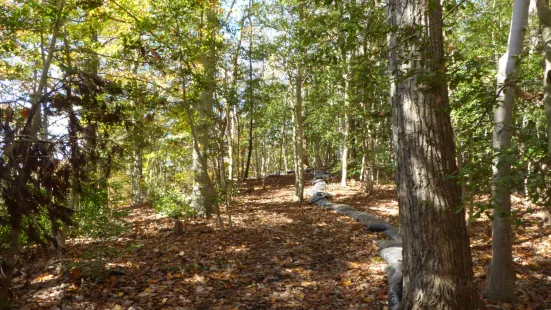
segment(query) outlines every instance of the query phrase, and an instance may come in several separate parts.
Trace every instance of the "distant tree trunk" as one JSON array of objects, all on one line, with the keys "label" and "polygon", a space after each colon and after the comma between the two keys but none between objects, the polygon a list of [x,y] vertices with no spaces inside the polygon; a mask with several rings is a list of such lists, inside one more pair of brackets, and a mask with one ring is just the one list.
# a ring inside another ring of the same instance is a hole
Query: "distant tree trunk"
[{"label": "distant tree trunk", "polygon": [[391,96],[393,111],[393,132],[396,160],[396,176],[400,214],[400,224],[404,240],[403,254],[404,272],[402,309],[478,309],[478,299],[474,282],[469,241],[463,211],[460,207],[460,189],[456,179],[449,176],[457,176],[454,138],[450,119],[444,60],[442,28],[442,9],[439,1],[392,0],[389,6],[389,24],[407,35],[403,38],[390,40],[390,72],[394,74]]},{"label": "distant tree trunk", "polygon": [[280,140],[280,155],[278,165],[278,173],[276,174],[279,174],[282,169],[282,164],[284,152],[284,137],[285,127],[285,123],[283,123],[282,129],[280,135],[281,135]]},{"label": "distant tree trunk", "polygon": [[[341,166],[341,186],[346,187],[347,185],[348,163],[348,157],[349,149],[348,145],[349,127],[349,115],[348,111],[345,111],[343,121],[343,132],[342,143]],[[348,104],[345,104],[345,110],[349,109],[348,108]],[[348,100],[346,95],[344,100],[346,101]]]},{"label": "distant tree trunk", "polygon": [[252,112],[250,118],[249,130],[248,149],[247,159],[243,177],[244,180],[248,178],[251,160],[252,153],[253,149],[253,117]]},{"label": "distant tree trunk", "polygon": [[235,127],[236,125],[237,140],[236,138],[237,145],[235,146],[236,150],[235,167],[236,165],[237,171],[237,175],[236,179],[241,179],[242,172],[241,165],[241,152],[240,150],[241,146],[240,142],[241,138],[241,131],[240,120],[237,107],[235,105],[234,109]]},{"label": "distant tree trunk", "polygon": [[233,181],[234,171],[234,141],[235,137],[236,123],[234,117],[234,108],[237,107],[238,101],[237,87],[239,68],[239,53],[241,49],[242,37],[243,20],[242,18],[240,29],[241,29],[240,34],[239,40],[236,49],[233,60],[233,71],[231,84],[230,89],[230,97],[227,104],[226,111],[226,118],[227,124],[226,131],[226,135],[228,142],[228,179]]},{"label": "distant tree trunk", "polygon": [[131,196],[133,204],[138,204],[142,202],[143,198],[142,188],[141,184],[143,176],[143,158],[142,151],[141,147],[135,147],[133,155],[133,158],[131,166],[131,175],[132,187]]},{"label": "distant tree trunk", "polygon": [[272,156],[270,151],[271,147],[272,146],[267,146],[269,147],[262,147],[261,166],[262,171],[261,175],[262,179],[262,188],[265,189],[265,185],[267,174]]},{"label": "distant tree trunk", "polygon": [[513,107],[515,94],[515,81],[517,74],[517,58],[521,55],[528,17],[529,0],[515,0],[514,5],[507,52],[499,59],[497,79],[497,85],[499,92],[497,99],[497,105],[494,109],[494,128],[492,145],[495,153],[493,169],[493,187],[492,191],[494,211],[492,225],[492,259],[488,269],[486,286],[483,292],[484,296],[489,299],[503,301],[510,301],[514,299],[514,293],[515,273],[513,265],[512,248],[511,208],[510,192],[512,184],[510,174],[511,165],[508,154],[511,143],[511,138]]},{"label": "distant tree trunk", "polygon": [[234,180],[234,148],[235,128],[235,124],[231,107],[229,107],[227,115],[228,119],[228,124],[226,133],[228,146],[228,175],[227,179],[231,181]]},{"label": "distant tree trunk", "polygon": [[[344,111],[343,116],[342,137],[341,146],[341,187],[347,187],[348,166],[349,146],[349,131],[350,127],[349,114],[349,87],[348,72],[349,68],[348,66],[349,60],[346,42],[346,34],[339,24],[338,41],[340,48],[342,67],[343,65],[341,81],[341,95],[343,98],[343,107]],[[344,5],[337,0],[337,4],[339,7],[339,13],[341,21],[342,22],[344,18]]]},{"label": "distant tree trunk", "polygon": [[234,141],[233,140],[233,121],[232,108],[230,103],[228,103],[226,109],[226,120],[227,122],[226,127],[225,134],[227,141],[227,145],[228,167],[228,171],[227,180],[233,180],[233,165],[234,167],[233,145]]},{"label": "distant tree trunk", "polygon": [[248,52],[249,60],[249,84],[248,97],[250,112],[249,135],[249,143],[248,150],[247,161],[244,174],[242,179],[247,179],[250,167],[250,164],[253,146],[253,128],[255,108],[255,104],[253,100],[253,78],[252,55],[252,48],[253,44],[252,40],[253,32],[252,17],[251,19],[253,1],[251,0],[249,2],[249,16],[248,14],[249,22],[249,36],[250,34],[249,43],[249,48]]},{"label": "distant tree trunk", "polygon": [[262,154],[258,154],[261,153],[263,153],[263,151],[258,149],[262,147],[259,144],[258,139],[255,139],[256,141],[254,149],[255,157],[255,176],[257,180],[260,180],[262,176],[262,171],[261,165],[262,167],[261,158]]},{"label": "distant tree trunk", "polygon": [[289,169],[288,160],[287,156],[287,152],[286,148],[287,140],[285,134],[285,126],[283,127],[282,136],[282,154],[283,158],[284,168],[285,174]]},{"label": "distant tree trunk", "polygon": [[369,152],[373,149],[373,139],[369,138],[365,138],[363,145],[362,167],[361,178],[362,183],[363,181],[364,192],[369,195],[372,194],[374,186],[373,182],[374,182],[372,162],[370,161],[370,157],[368,156]]}]

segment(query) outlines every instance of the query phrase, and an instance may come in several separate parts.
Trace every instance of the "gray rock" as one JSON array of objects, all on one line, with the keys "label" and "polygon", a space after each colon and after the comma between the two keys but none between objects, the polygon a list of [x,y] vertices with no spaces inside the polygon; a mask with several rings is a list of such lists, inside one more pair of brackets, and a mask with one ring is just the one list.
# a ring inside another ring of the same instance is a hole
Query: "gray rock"
[{"label": "gray rock", "polygon": [[394,228],[393,228],[383,231],[384,234],[390,238],[395,241],[398,241],[403,242],[402,237],[399,232],[398,229]]},{"label": "gray rock", "polygon": [[383,220],[381,220],[375,219],[377,220],[370,221],[367,225],[368,232],[369,231],[374,232],[383,232],[388,230],[393,229],[393,226],[387,222]]},{"label": "gray rock", "polygon": [[315,192],[307,201],[308,204],[312,204],[317,202],[318,201],[322,199],[325,199],[326,196],[325,195],[323,192]]},{"label": "gray rock", "polygon": [[402,247],[403,243],[401,241],[389,240],[379,240],[377,241],[379,249],[380,250],[391,247]]},{"label": "gray rock", "polygon": [[389,286],[388,295],[388,303],[391,310],[396,310],[400,309],[400,305],[402,297],[403,283],[403,265],[401,261],[400,261],[386,267],[385,270],[387,274]]},{"label": "gray rock", "polygon": [[367,213],[363,212],[363,214],[359,214],[354,217],[354,219],[363,224],[366,226],[371,222],[375,220],[377,220],[377,218]]},{"label": "gray rock", "polygon": [[341,213],[352,211],[357,211],[357,210],[349,206],[340,204],[341,205],[335,205],[333,209],[338,212]]},{"label": "gray rock", "polygon": [[382,259],[390,265],[402,261],[402,247],[387,247],[389,248],[382,249],[379,253]]},{"label": "gray rock", "polygon": [[350,217],[358,221],[358,219],[357,218],[362,215],[367,213],[362,211],[348,211],[350,212],[346,212],[345,214]]}]

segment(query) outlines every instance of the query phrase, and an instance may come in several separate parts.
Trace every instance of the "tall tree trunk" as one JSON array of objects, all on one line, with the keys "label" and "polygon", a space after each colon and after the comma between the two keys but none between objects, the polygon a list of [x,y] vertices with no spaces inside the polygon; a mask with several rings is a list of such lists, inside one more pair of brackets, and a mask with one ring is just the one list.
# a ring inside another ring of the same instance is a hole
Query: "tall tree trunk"
[{"label": "tall tree trunk", "polygon": [[249,128],[248,147],[248,151],[246,164],[244,172],[243,177],[244,180],[248,178],[251,160],[252,153],[253,147],[253,119],[254,119],[253,115],[254,107],[252,112],[251,110]]},{"label": "tall tree trunk", "polygon": [[[210,217],[213,211],[213,207],[216,201],[216,194],[212,182],[208,173],[208,160],[210,139],[209,136],[209,130],[215,85],[215,81],[214,77],[215,73],[216,49],[215,40],[216,34],[214,30],[215,21],[216,17],[213,11],[214,6],[207,9],[207,25],[209,38],[207,40],[211,47],[208,52],[203,55],[201,59],[204,68],[205,86],[201,93],[197,107],[197,116],[195,123],[194,145],[192,155],[193,162],[192,167],[194,174],[194,179],[191,200],[191,207],[203,216]],[[191,113],[188,112],[190,122],[192,118]]]},{"label": "tall tree trunk", "polygon": [[544,99],[543,99],[547,125],[548,150],[547,155],[548,160],[551,161],[551,9],[547,0],[538,0],[536,1],[538,15],[542,29],[545,67],[543,77]]},{"label": "tall tree trunk", "polygon": [[283,123],[282,129],[280,135],[281,135],[280,140],[280,155],[278,163],[278,170],[277,174],[280,174],[282,167],[284,151],[284,139],[285,127],[285,123]]},{"label": "tall tree trunk", "polygon": [[241,144],[240,142],[241,138],[241,131],[240,120],[237,107],[235,105],[234,110],[234,114],[236,130],[237,135],[236,140],[236,147],[235,145],[236,151],[235,166],[237,169],[237,179],[241,179],[242,172],[241,165],[241,150],[240,152]]},{"label": "tall tree trunk", "polygon": [[[341,155],[341,186],[346,187],[347,185],[348,166],[349,146],[349,131],[350,127],[349,120],[349,90],[348,69],[349,71],[348,62],[348,53],[346,43],[346,34],[343,27],[339,23],[339,32],[338,39],[340,48],[342,68],[341,81],[341,95],[343,98],[343,124],[342,128]],[[337,5],[339,5],[340,22],[342,23],[344,19],[344,3],[337,1]]]},{"label": "tall tree trunk", "polygon": [[264,151],[260,150],[259,151],[260,146],[258,142],[258,138],[255,138],[254,157],[255,155],[255,178],[258,180],[260,180],[262,174],[261,169],[261,162],[260,158],[262,155],[258,153],[262,153]]},{"label": "tall tree trunk", "polygon": [[[216,68],[216,43],[219,30],[219,21],[217,15],[218,5],[218,1],[212,0],[207,3],[206,11],[207,19],[206,29],[207,35],[205,43],[209,46],[208,52],[204,54],[201,60],[204,68],[205,86],[201,93],[197,110],[197,114],[198,118],[194,129],[192,124],[193,120],[188,109],[188,114],[193,131],[194,145],[192,155],[193,159],[194,179],[194,183],[192,193],[191,206],[201,214],[210,217],[213,211],[216,213],[217,219],[221,230],[225,229],[221,218],[217,196],[211,179],[208,173],[208,160],[210,144],[209,129],[211,124],[213,101],[216,84],[215,76]],[[185,84],[184,82],[184,99],[185,97]]]},{"label": "tall tree trunk", "polygon": [[[296,99],[294,107],[294,120],[295,132],[296,130],[294,145],[296,166],[295,173],[295,192],[294,201],[302,203],[304,198],[304,154],[303,131],[302,108],[302,96],[303,70],[302,58],[299,57],[297,65],[296,86]],[[299,10],[299,19],[302,23],[304,19],[304,8],[305,4],[301,3]],[[303,36],[303,31],[301,28],[299,36]]]},{"label": "tall tree trunk", "polygon": [[[286,147],[287,143],[285,128],[285,124],[284,122],[282,133],[282,152],[284,168],[285,173],[284,174],[289,170],[288,159],[287,155],[287,151]],[[286,105],[287,107],[287,102]]]},{"label": "tall tree trunk", "polygon": [[497,105],[494,109],[494,128],[492,145],[495,153],[493,169],[493,186],[492,190],[494,214],[492,224],[492,259],[487,272],[487,282],[483,293],[485,298],[503,301],[510,301],[514,299],[514,292],[515,272],[513,266],[512,247],[511,202],[510,198],[511,186],[510,170],[511,166],[508,153],[511,146],[511,138],[513,107],[515,94],[515,81],[517,74],[517,59],[522,51],[528,17],[529,0],[514,0],[513,13],[509,36],[507,52],[498,61],[497,85],[499,92],[497,99]]},{"label": "tall tree trunk", "polygon": [[240,35],[237,47],[233,57],[233,69],[232,80],[230,88],[230,97],[227,104],[226,111],[226,117],[227,123],[226,132],[226,136],[228,140],[228,180],[232,181],[234,174],[234,147],[235,131],[236,123],[234,119],[234,109],[238,104],[238,100],[237,87],[239,67],[239,53],[241,49],[242,37],[242,32],[244,17],[241,22],[240,29]]},{"label": "tall tree trunk", "polygon": [[253,145],[253,125],[254,121],[255,105],[253,101],[253,83],[252,52],[252,48],[253,44],[252,39],[253,35],[252,14],[252,9],[253,1],[251,0],[249,2],[248,14],[249,24],[249,47],[248,51],[249,61],[249,79],[248,100],[250,112],[249,135],[249,141],[248,150],[247,161],[243,178],[244,179],[248,178],[249,171]]},{"label": "tall tree trunk", "polygon": [[[402,309],[475,309],[479,307],[474,283],[469,242],[463,210],[460,209],[460,188],[456,179],[449,177],[458,174],[455,158],[455,146],[449,111],[449,104],[445,74],[442,29],[442,9],[439,1],[392,0],[389,7],[390,24],[397,26],[398,31],[406,33],[406,37],[399,40],[390,39],[390,72],[395,73],[391,90],[393,113],[393,133],[397,168],[396,176],[400,214],[400,223],[404,241],[403,255],[404,273]],[[427,82],[427,74],[432,75],[431,80]],[[398,63],[396,55],[401,55]],[[399,72],[407,72],[403,76]]]},{"label": "tall tree trunk", "polygon": [[[346,91],[346,85],[345,88],[345,104],[344,108],[345,110],[343,118],[343,131],[342,142],[341,165],[341,187],[347,187],[348,162],[349,149],[348,144],[349,129],[350,125],[349,122],[348,101],[348,97]],[[346,81],[345,84],[349,84]]]}]

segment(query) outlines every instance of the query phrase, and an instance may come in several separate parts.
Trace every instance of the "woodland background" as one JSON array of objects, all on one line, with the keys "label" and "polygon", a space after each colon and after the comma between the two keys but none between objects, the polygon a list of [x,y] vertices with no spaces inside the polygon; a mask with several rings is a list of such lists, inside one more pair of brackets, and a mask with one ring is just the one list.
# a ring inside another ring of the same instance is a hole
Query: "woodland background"
[{"label": "woodland background", "polygon": [[[9,306],[15,291],[10,289],[13,278],[21,281],[29,251],[39,251],[35,244],[42,244],[59,259],[76,250],[74,240],[99,240],[106,243],[136,233],[135,211],[127,206],[140,206],[164,218],[156,229],[182,225],[175,233],[207,224],[208,238],[223,238],[214,231],[237,235],[243,215],[258,209],[242,209],[252,191],[280,186],[294,201],[303,202],[306,172],[323,171],[333,174],[333,182],[355,189],[357,201],[379,206],[367,197],[391,196],[386,186],[394,183],[396,152],[392,129],[391,85],[397,83],[396,72],[389,68],[389,42],[410,40],[420,29],[401,28],[389,21],[388,4],[382,1],[339,0],[311,1],[285,0],[263,1],[176,0],[172,1],[98,0],[20,1],[4,0],[0,12],[0,189],[0,251],[2,258],[0,308]],[[461,210],[465,210],[469,229],[480,232],[476,242],[489,249],[495,201],[489,198],[496,186],[514,194],[514,207],[506,216],[516,238],[530,231],[548,232],[551,197],[550,167],[551,149],[551,105],[544,77],[550,65],[551,10],[546,0],[524,1],[528,14],[519,52],[514,55],[515,69],[503,83],[496,80],[500,59],[508,50],[514,2],[507,0],[469,1],[445,1],[441,3],[444,60],[446,69],[421,78],[446,81],[454,139],[446,142],[456,149],[457,175],[452,176],[461,188]],[[496,122],[493,112],[507,93],[517,98],[511,108],[510,145],[496,148],[492,143]],[[59,276],[90,279],[93,266],[104,254],[94,253],[85,267],[66,266]],[[513,295],[529,296],[518,305],[529,307],[549,304],[517,289]],[[531,247],[545,247],[547,234],[533,236]],[[504,165],[511,169],[496,180],[494,170]],[[295,175],[294,194],[288,188],[291,177],[280,176],[292,171]],[[99,282],[115,285],[105,268]],[[377,294],[362,297],[365,304],[377,299]],[[194,234],[201,250],[202,233]],[[548,260],[549,250],[542,250]]]}]

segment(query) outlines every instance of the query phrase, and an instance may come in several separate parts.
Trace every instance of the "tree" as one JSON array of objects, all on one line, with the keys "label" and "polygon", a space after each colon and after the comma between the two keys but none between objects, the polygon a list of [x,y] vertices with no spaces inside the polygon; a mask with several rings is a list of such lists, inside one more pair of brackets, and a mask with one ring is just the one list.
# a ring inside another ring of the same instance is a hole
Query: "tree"
[{"label": "tree", "polygon": [[[294,148],[295,170],[295,192],[294,201],[302,203],[304,198],[304,162],[303,119],[302,110],[303,96],[302,91],[304,74],[303,57],[304,46],[298,46],[299,55],[299,59],[296,60],[296,75],[295,84],[296,95],[293,113],[294,111]],[[304,36],[304,31],[302,23],[304,23],[305,3],[301,2],[299,5],[299,39]]]},{"label": "tree", "polygon": [[209,137],[209,129],[211,118],[211,112],[213,105],[213,98],[215,90],[216,50],[216,40],[218,33],[218,19],[216,11],[217,1],[209,1],[206,6],[201,8],[202,14],[206,14],[206,19],[205,30],[201,29],[200,36],[206,48],[206,52],[201,57],[201,61],[203,68],[203,87],[196,110],[197,114],[195,121],[193,156],[194,184],[192,194],[192,207],[200,213],[210,217],[213,211],[213,207],[216,202],[216,194],[214,190],[212,182],[208,173],[208,160],[210,140]]},{"label": "tree", "polygon": [[478,301],[474,284],[470,250],[463,209],[461,209],[460,188],[456,178],[458,172],[455,160],[455,147],[449,112],[448,94],[445,72],[442,27],[442,9],[439,1],[393,0],[390,5],[388,14],[391,28],[397,31],[391,39],[390,67],[395,83],[391,89],[393,113],[393,132],[396,157],[396,177],[400,215],[400,223],[404,240],[403,260],[404,264],[403,296],[402,309],[478,309]]},{"label": "tree", "polygon": [[547,156],[549,161],[551,161],[551,9],[547,0],[537,0],[536,3],[538,16],[542,29],[544,56],[545,67],[543,77],[544,99],[543,98],[547,124],[547,133],[548,143]]},{"label": "tree", "polygon": [[492,196],[493,202],[492,239],[492,259],[487,272],[487,283],[483,293],[486,298],[504,301],[511,301],[514,297],[515,272],[513,267],[512,246],[511,211],[511,202],[510,198],[511,186],[511,163],[509,155],[511,144],[513,113],[513,106],[515,95],[515,79],[517,75],[517,59],[522,52],[523,43],[528,17],[529,0],[514,0],[513,13],[509,35],[507,51],[499,60],[497,78],[498,95],[497,100],[497,105],[494,109],[494,117],[493,146],[495,154],[493,170],[493,187]]}]

